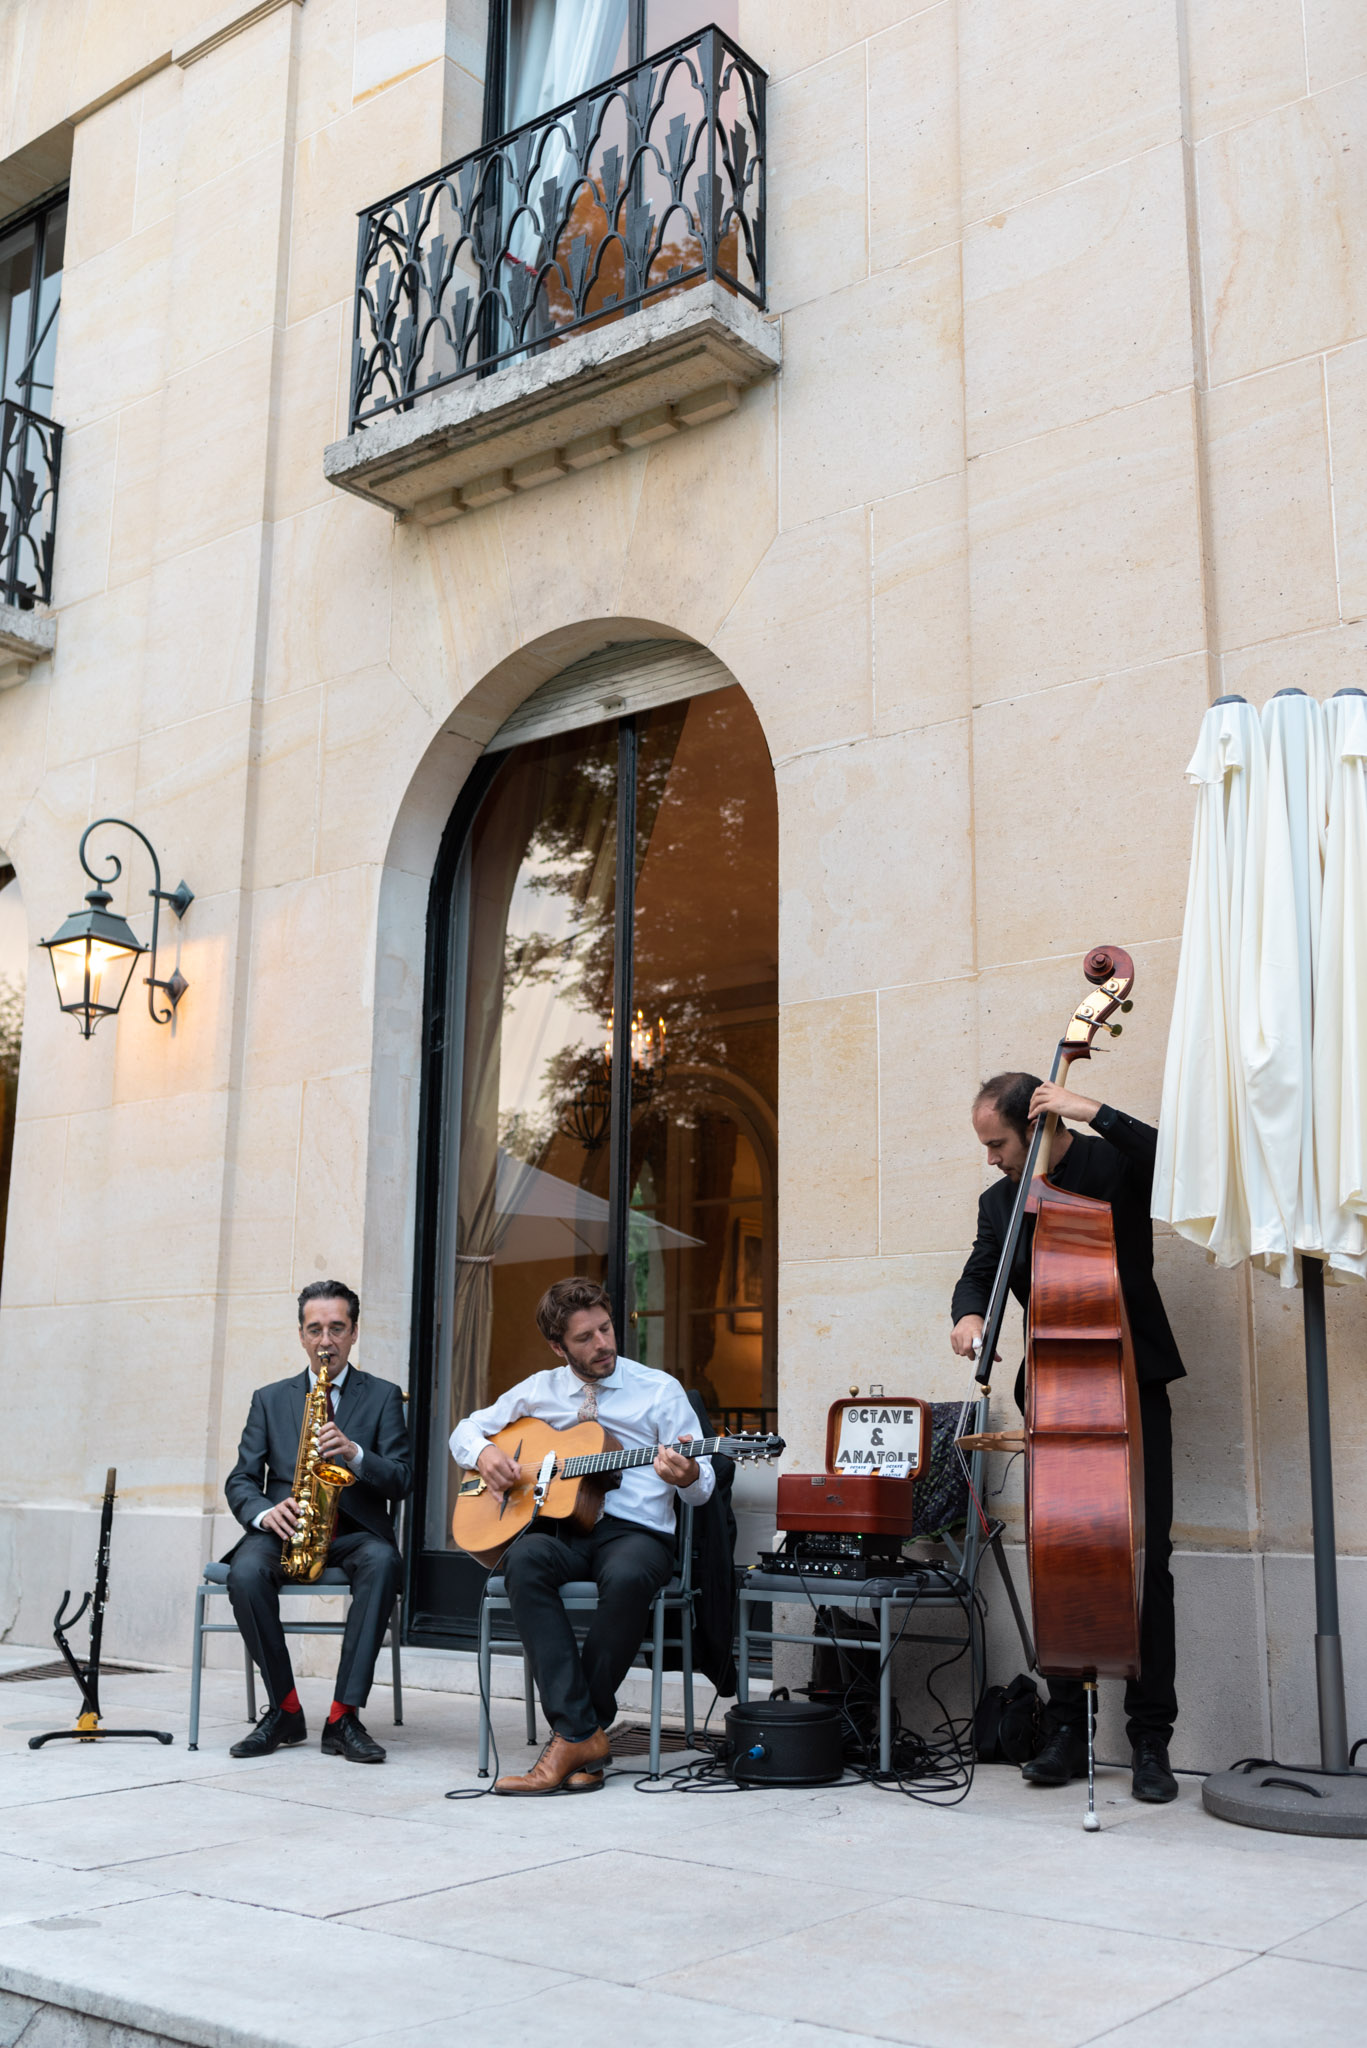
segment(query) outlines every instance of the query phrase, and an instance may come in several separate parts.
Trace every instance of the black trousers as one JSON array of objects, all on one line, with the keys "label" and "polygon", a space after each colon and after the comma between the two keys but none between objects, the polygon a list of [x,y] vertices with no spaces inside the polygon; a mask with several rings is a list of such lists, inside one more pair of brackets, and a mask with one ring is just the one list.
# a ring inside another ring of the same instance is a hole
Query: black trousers
[{"label": "black trousers", "polygon": [[[616,1712],[616,1691],[646,1635],[653,1597],[672,1577],[675,1554],[674,1540],[606,1513],[588,1534],[562,1525],[527,1531],[507,1553],[502,1567],[515,1626],[528,1652],[546,1718],[554,1731],[569,1741],[581,1741],[610,1726]],[[576,1580],[597,1583],[599,1602],[581,1647],[559,1596],[559,1587]]]},{"label": "black trousers", "polygon": [[[340,1527],[326,1558],[327,1565],[345,1571],[351,1591],[333,1698],[354,1709],[365,1705],[373,1679],[374,1669],[401,1579],[401,1560],[396,1545],[356,1526]],[[281,1562],[282,1539],[263,1530],[250,1529],[229,1560],[228,1593],[238,1627],[264,1680],[272,1707],[281,1705],[295,1684],[279,1612],[279,1590],[284,1578]]]},{"label": "black trousers", "polygon": [[[1125,1701],[1128,1739],[1133,1746],[1144,1734],[1168,1742],[1177,1717],[1174,1588],[1170,1569],[1173,1492],[1171,1407],[1167,1385],[1160,1383],[1140,1386],[1139,1399],[1144,1464],[1146,1539],[1140,1638],[1140,1675],[1126,1684]],[[1069,1727],[1086,1732],[1085,1690],[1081,1679],[1050,1679],[1046,1719],[1051,1727]]]}]

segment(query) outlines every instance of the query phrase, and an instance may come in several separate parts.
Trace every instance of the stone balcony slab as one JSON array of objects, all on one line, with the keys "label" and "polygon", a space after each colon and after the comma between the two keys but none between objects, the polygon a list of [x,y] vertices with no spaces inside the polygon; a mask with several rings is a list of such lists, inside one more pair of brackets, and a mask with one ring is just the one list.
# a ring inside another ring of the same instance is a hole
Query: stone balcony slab
[{"label": "stone balcony slab", "polygon": [[401,516],[435,525],[692,427],[735,409],[742,390],[780,368],[779,326],[718,284],[706,282],[592,331],[579,333],[486,377],[443,389],[429,400],[384,416],[324,450],[324,469],[329,481]]},{"label": "stone balcony slab", "polygon": [[49,613],[0,604],[0,690],[23,682],[35,664],[52,653],[55,646],[56,621]]}]

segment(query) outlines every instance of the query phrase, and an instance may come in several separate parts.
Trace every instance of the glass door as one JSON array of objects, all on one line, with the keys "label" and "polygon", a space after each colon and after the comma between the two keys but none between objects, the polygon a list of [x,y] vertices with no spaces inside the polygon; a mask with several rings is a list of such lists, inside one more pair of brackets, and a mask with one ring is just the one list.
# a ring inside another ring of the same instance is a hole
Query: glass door
[{"label": "glass door", "polygon": [[773,1418],[776,1248],[777,820],[773,774],[758,723],[744,694],[734,686],[643,714],[529,743],[491,758],[452,828],[434,887],[419,1260],[418,1425],[423,1439],[409,1613],[417,1640],[469,1639],[484,1575],[452,1548],[449,1530],[457,1474],[447,1441],[458,1418],[552,1360],[532,1320],[538,1297],[555,1278],[583,1272],[609,1287],[622,1350],[696,1388],[717,1422]]}]

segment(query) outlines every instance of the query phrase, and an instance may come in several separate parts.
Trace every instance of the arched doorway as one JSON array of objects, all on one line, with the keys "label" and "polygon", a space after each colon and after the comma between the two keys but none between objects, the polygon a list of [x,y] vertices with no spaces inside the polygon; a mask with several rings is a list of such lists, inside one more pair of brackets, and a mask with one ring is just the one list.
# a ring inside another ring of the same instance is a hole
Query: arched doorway
[{"label": "arched doorway", "polygon": [[28,952],[27,928],[15,869],[0,854],[0,1285],[3,1279],[8,1200],[13,1154],[18,1076]]},{"label": "arched doorway", "polygon": [[[446,1442],[459,1416],[551,1360],[532,1320],[538,1296],[556,1277],[586,1271],[613,1293],[622,1349],[698,1390],[719,1422],[772,1420],[775,1412],[777,1001],[777,802],[768,749],[748,698],[722,675],[700,694],[659,703],[564,730],[565,678],[556,678],[523,707],[481,763],[450,823],[434,883],[430,921],[414,1389],[421,1452],[412,1541],[411,1630],[418,1640],[459,1641],[471,1633],[483,1574],[451,1549],[448,1525],[456,1477]],[[595,709],[613,694],[600,656],[594,660]],[[631,673],[631,650],[613,650],[623,676]]]}]

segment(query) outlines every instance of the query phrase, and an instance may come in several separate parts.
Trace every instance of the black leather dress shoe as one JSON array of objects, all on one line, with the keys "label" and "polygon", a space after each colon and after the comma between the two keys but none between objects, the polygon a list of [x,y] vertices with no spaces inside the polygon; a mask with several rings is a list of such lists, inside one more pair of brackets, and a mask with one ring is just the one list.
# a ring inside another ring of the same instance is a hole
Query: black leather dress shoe
[{"label": "black leather dress shoe", "polygon": [[1167,1743],[1154,1736],[1142,1736],[1132,1749],[1132,1796],[1147,1803],[1167,1803],[1178,1798],[1179,1787],[1170,1767]]},{"label": "black leather dress shoe", "polygon": [[269,1706],[251,1734],[230,1748],[230,1755],[235,1758],[253,1758],[268,1755],[283,1746],[295,1746],[307,1740],[307,1729],[302,1711],[289,1712]]},{"label": "black leather dress shoe", "polygon": [[380,1764],[386,1760],[386,1750],[369,1735],[354,1711],[349,1711],[338,1719],[327,1724],[320,1739],[323,1754],[338,1755],[357,1763]]},{"label": "black leather dress shoe", "polygon": [[1037,1756],[1022,1766],[1022,1777],[1026,1782],[1047,1787],[1060,1787],[1086,1772],[1086,1738],[1084,1733],[1067,1727],[1054,1729]]}]

